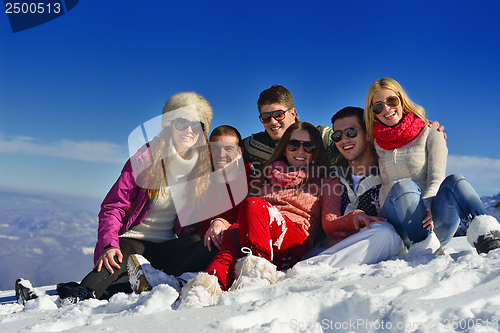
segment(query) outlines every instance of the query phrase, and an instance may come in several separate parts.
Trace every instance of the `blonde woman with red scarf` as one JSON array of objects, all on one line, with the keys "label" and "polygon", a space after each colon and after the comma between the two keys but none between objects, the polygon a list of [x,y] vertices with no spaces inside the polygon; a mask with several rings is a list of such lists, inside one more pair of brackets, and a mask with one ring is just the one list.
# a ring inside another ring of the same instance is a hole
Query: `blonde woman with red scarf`
[{"label": "blonde woman with red scarf", "polygon": [[431,248],[434,253],[443,253],[440,245],[444,245],[453,237],[460,223],[467,232],[468,241],[481,254],[500,247],[500,225],[494,217],[487,215],[483,204],[473,188],[462,175],[456,174],[445,177],[447,155],[448,151],[443,133],[426,125],[424,109],[410,100],[398,82],[390,78],[383,78],[373,82],[367,93],[364,115],[366,123],[368,138],[374,143],[379,159],[380,174],[383,180],[379,198],[381,207],[380,216],[385,218],[394,226],[406,245],[410,250],[420,248]]}]

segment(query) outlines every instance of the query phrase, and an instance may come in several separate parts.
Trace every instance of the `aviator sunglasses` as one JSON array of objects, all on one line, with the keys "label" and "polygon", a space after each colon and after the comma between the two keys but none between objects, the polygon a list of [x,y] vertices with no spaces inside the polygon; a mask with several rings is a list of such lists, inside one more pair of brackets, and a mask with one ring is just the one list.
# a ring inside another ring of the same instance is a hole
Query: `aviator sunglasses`
[{"label": "aviator sunglasses", "polygon": [[297,151],[302,146],[304,151],[309,154],[313,153],[316,147],[317,146],[313,143],[308,141],[290,140],[287,144],[287,149],[291,152]]},{"label": "aviator sunglasses", "polygon": [[383,111],[384,107],[384,103],[385,104],[391,107],[395,107],[399,105],[399,98],[396,96],[391,96],[387,98],[386,98],[385,102],[379,102],[373,105],[372,107],[372,111],[376,114],[378,115],[379,114]]},{"label": "aviator sunglasses", "polygon": [[266,123],[270,122],[272,116],[276,121],[278,121],[283,120],[285,117],[285,113],[291,109],[286,109],[288,110],[279,110],[271,112],[261,113],[259,116],[260,121],[265,124]]},{"label": "aviator sunglasses", "polygon": [[199,122],[191,122],[187,120],[182,118],[179,118],[174,121],[174,125],[176,129],[180,131],[184,131],[189,127],[191,127],[192,132],[197,135],[204,131],[204,127],[203,123]]},{"label": "aviator sunglasses", "polygon": [[351,128],[347,128],[343,131],[339,130],[333,132],[332,137],[332,138],[334,141],[335,142],[340,142],[342,138],[343,135],[345,135],[349,138],[355,138],[357,135],[357,129],[350,127]]}]

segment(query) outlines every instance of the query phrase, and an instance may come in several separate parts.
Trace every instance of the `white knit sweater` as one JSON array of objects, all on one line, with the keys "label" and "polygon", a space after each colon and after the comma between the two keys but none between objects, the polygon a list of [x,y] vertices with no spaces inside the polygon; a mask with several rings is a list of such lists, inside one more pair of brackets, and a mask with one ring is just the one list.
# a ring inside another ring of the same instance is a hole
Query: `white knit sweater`
[{"label": "white knit sweater", "polygon": [[391,188],[398,180],[405,179],[411,179],[420,187],[425,206],[431,209],[432,201],[445,177],[446,171],[446,164],[448,151],[443,133],[437,131],[437,128],[426,127],[411,141],[404,146],[391,150],[384,150],[375,142],[376,151],[379,156],[379,161],[380,173],[383,180],[379,198],[381,207],[382,207]]},{"label": "white knit sweater", "polygon": [[177,238],[174,229],[174,223],[177,216],[177,212],[180,211],[185,204],[185,200],[184,196],[187,183],[186,183],[188,175],[193,169],[198,159],[198,150],[192,149],[189,156],[185,159],[176,154],[174,159],[170,163],[168,167],[167,174],[168,186],[167,193],[156,199],[142,223],[134,227],[120,237],[125,237],[144,240],[158,243]]}]

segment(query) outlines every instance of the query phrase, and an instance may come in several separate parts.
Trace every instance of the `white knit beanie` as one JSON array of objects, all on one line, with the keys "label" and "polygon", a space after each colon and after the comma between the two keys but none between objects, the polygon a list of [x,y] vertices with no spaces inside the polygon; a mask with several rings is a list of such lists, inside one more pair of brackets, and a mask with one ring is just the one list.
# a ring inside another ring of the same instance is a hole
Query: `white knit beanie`
[{"label": "white knit beanie", "polygon": [[181,92],[171,96],[163,109],[162,124],[163,127],[171,126],[173,120],[180,118],[188,120],[192,122],[199,121],[204,124],[204,131],[207,136],[209,134],[212,117],[212,108],[206,99],[205,99],[200,95],[194,92]]}]

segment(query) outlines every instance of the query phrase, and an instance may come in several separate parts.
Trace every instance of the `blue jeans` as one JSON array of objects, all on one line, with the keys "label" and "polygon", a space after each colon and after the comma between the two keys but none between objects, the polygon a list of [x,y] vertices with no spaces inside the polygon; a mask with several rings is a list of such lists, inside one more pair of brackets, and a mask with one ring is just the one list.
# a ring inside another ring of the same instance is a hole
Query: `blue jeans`
[{"label": "blue jeans", "polygon": [[[448,243],[458,228],[460,222],[465,230],[476,215],[486,215],[484,206],[476,192],[466,179],[461,174],[452,174],[443,181],[432,203],[431,212],[434,225],[434,231],[443,246]],[[387,219],[394,227],[401,237],[407,247],[414,243],[424,240],[430,232],[422,226],[422,221],[426,215],[426,212],[419,187],[412,181],[408,179],[404,179],[397,182],[392,188],[388,195],[379,215]]]}]

